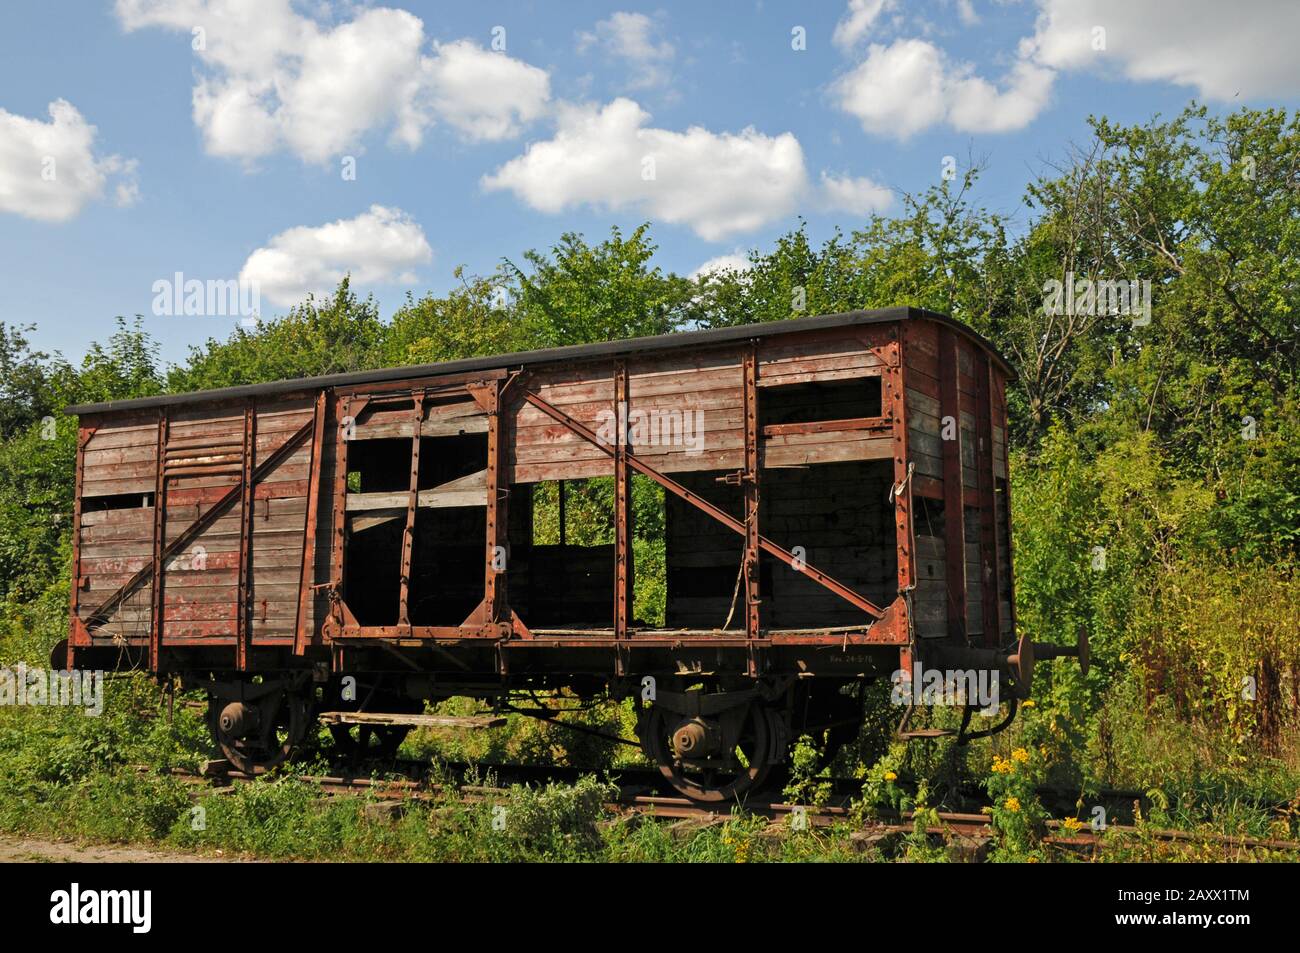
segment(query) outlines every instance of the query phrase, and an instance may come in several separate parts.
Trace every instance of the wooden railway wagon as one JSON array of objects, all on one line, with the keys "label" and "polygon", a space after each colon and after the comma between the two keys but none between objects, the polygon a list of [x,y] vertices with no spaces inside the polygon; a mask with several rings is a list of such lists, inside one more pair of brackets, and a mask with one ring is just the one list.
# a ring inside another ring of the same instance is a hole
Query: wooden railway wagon
[{"label": "wooden railway wagon", "polygon": [[[69,408],[79,416],[71,632],[58,660],[70,668],[135,666],[209,691],[213,737],[234,762],[251,769],[286,757],[323,714],[343,744],[396,744],[428,700],[464,695],[506,704],[520,694],[565,687],[585,697],[637,698],[642,746],[678,789],[702,801],[736,797],[784,761],[790,739],[809,732],[832,750],[857,733],[865,680],[937,665],[1000,673],[1023,695],[1035,652],[1015,635],[1008,511],[1005,387],[1012,370],[986,341],[943,315],[897,308]],[[667,597],[663,620],[637,619],[632,485],[651,480],[662,498]],[[596,477],[612,481],[613,520],[601,545],[575,545],[565,537],[566,486]],[[541,500],[560,509],[558,541],[534,520]]]}]

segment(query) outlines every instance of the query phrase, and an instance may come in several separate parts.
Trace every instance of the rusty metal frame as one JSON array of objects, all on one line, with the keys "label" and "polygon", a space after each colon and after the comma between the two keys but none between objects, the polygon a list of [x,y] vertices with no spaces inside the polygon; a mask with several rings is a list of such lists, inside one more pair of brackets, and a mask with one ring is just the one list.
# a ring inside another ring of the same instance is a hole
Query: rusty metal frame
[{"label": "rusty metal frame", "polygon": [[744,435],[744,470],[742,474],[742,484],[745,539],[743,562],[746,613],[745,624],[747,643],[747,667],[749,676],[758,676],[759,663],[756,642],[760,636],[761,597],[760,588],[761,537],[759,524],[761,451],[758,421],[758,367],[757,342],[751,342],[742,355]]},{"label": "rusty metal frame", "polygon": [[633,600],[631,474],[628,464],[629,453],[627,423],[630,417],[629,382],[626,360],[616,361],[614,380],[614,415],[616,435],[614,450],[614,509],[615,555],[614,618],[615,638],[620,649],[616,657],[616,674],[623,674],[623,644],[628,637],[629,621]]},{"label": "rusty metal frame", "polygon": [[909,458],[908,423],[906,411],[906,371],[904,347],[908,333],[907,326],[890,330],[890,340],[883,348],[886,358],[881,376],[882,398],[882,413],[890,417],[894,476],[890,496],[894,503],[897,574],[899,597],[891,607],[891,611],[897,610],[892,620],[895,632],[894,643],[899,645],[899,667],[910,675],[914,661],[915,645],[912,632],[911,601],[907,594],[915,585],[915,559],[912,508],[913,487],[911,462]]},{"label": "rusty metal frame", "polygon": [[149,654],[151,671],[158,671],[161,654],[161,645],[165,606],[163,593],[165,571],[162,554],[165,538],[166,510],[165,506],[166,484],[166,451],[169,432],[169,408],[163,407],[159,409],[158,424],[152,556],[152,575],[153,581],[151,607]]},{"label": "rusty metal frame", "polygon": [[[508,489],[500,486],[506,466],[505,443],[502,434],[503,423],[501,409],[504,403],[504,394],[511,380],[493,379],[470,382],[462,387],[488,416],[487,459],[485,469],[485,536],[484,597],[459,627],[423,627],[430,630],[444,630],[459,633],[459,637],[498,637],[514,623],[506,617],[506,588],[508,567],[498,571],[495,566],[496,551],[508,547]],[[367,627],[367,636],[374,628]]]},{"label": "rusty metal frame", "polygon": [[978,436],[976,463],[978,475],[980,526],[980,552],[982,576],[983,643],[989,647],[997,646],[1001,637],[997,555],[997,527],[992,436],[991,363],[985,353],[978,357],[976,368],[977,400],[976,425]]},{"label": "rusty metal frame", "polygon": [[238,603],[236,617],[236,668],[241,671],[247,670],[252,624],[252,591],[251,580],[253,513],[253,473],[256,451],[256,426],[257,408],[255,398],[250,398],[245,406],[241,474],[240,544],[237,571]]},{"label": "rusty metal frame", "polygon": [[[967,613],[964,500],[963,487],[962,436],[959,381],[960,367],[957,338],[948,328],[938,328],[938,368],[940,389],[939,420],[942,458],[945,543],[945,581],[947,600],[948,635],[950,639],[964,642],[967,629]],[[953,440],[942,439],[944,415],[951,415],[954,421],[955,433]]]},{"label": "rusty metal frame", "polygon": [[343,599],[345,580],[345,562],[344,555],[347,521],[346,507],[348,467],[348,425],[344,422],[350,419],[354,424],[370,403],[370,396],[335,396],[335,477],[332,513],[333,523],[333,536],[331,544],[330,579],[327,585],[331,607],[325,623],[328,635],[337,637],[347,625],[356,625],[356,621]]},{"label": "rusty metal frame", "polygon": [[346,534],[346,507],[348,464],[347,431],[345,421],[350,418],[355,419],[351,412],[353,398],[336,394],[334,412],[335,438],[334,473],[334,484],[332,506],[332,529],[329,588],[331,599],[331,610],[341,597],[343,589],[344,551],[344,542]]},{"label": "rusty metal frame", "polygon": [[467,388],[488,414],[488,455],[485,484],[486,505],[485,522],[488,552],[485,570],[484,602],[485,624],[496,625],[505,621],[505,611],[508,604],[506,587],[508,566],[498,571],[495,562],[497,549],[508,550],[508,488],[501,485],[506,466],[506,443],[503,437],[502,405],[508,383],[498,380],[481,385],[471,385]]},{"label": "rusty metal frame", "polygon": [[[628,453],[627,459],[628,466],[646,476],[742,536],[746,535],[745,523],[736,519],[641,460],[634,454]],[[523,391],[523,399],[608,455],[612,457],[615,452],[586,427],[532,392]],[[805,563],[801,572],[874,618],[879,620],[886,612],[843,584],[812,566]],[[759,533],[759,547],[793,568],[796,556]]]},{"label": "rusty metal frame", "polygon": [[94,434],[96,428],[79,425],[78,430],[75,463],[72,539],[72,582],[70,596],[70,617],[71,623],[68,641],[66,668],[73,669],[75,662],[75,647],[89,645],[88,634],[79,616],[80,609],[81,571],[81,530],[85,448]]},{"label": "rusty metal frame", "polygon": [[[210,526],[243,494],[244,481],[242,475],[212,506],[193,521],[170,542],[164,546],[159,554],[158,562],[161,566]],[[102,602],[85,620],[86,629],[105,621],[107,615],[122,603],[128,595],[153,576],[153,563],[140,570]],[[282,462],[312,431],[313,423],[309,422],[292,434],[252,470],[251,481],[255,485],[259,479]]]},{"label": "rusty metal frame", "polygon": [[[1006,534],[1008,555],[1007,574],[1012,583],[1009,599],[1009,629],[1013,638],[1017,630],[1015,589],[1014,584],[1014,540],[1011,531],[1011,479],[1010,442],[1005,393],[1005,377],[1000,376],[992,362],[990,362],[990,378],[994,386],[993,393],[997,396],[1000,410],[996,420],[1002,424],[1004,461],[1006,468],[1003,508],[1006,515],[1006,522],[998,528]],[[996,469],[996,457],[993,465]]]},{"label": "rusty metal frame", "polygon": [[913,587],[915,580],[915,558],[912,529],[912,490],[909,472],[908,425],[905,405],[906,379],[902,340],[896,329],[888,348],[893,352],[882,381],[882,409],[887,406],[892,422],[894,485],[893,497],[895,513],[898,591],[902,593]]},{"label": "rusty metal frame", "polygon": [[416,517],[418,506],[418,489],[422,438],[421,433],[426,396],[423,391],[412,395],[414,424],[410,454],[409,494],[406,511],[401,553],[399,584],[398,626],[408,628],[410,624],[410,581]]},{"label": "rusty metal frame", "polygon": [[326,409],[326,390],[320,390],[315,397],[313,407],[312,451],[308,482],[308,491],[304,524],[303,550],[298,603],[295,621],[294,653],[302,656],[313,639],[313,621],[316,542],[322,473],[322,463]]}]

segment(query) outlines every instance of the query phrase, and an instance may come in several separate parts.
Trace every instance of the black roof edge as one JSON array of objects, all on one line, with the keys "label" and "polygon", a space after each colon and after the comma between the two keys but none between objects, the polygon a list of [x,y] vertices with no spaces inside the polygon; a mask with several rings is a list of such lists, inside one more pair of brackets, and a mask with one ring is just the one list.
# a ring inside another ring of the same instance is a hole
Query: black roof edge
[{"label": "black roof edge", "polygon": [[316,390],[324,388],[524,366],[568,360],[588,360],[690,346],[710,345],[782,334],[847,326],[920,319],[940,322],[969,337],[990,354],[1013,380],[1016,375],[1014,369],[989,341],[969,327],[943,314],[908,305],[881,309],[861,310],[696,331],[690,331],[457,360],[425,365],[411,365],[365,371],[343,373],[149,397],[67,406],[64,412],[73,415],[133,410]]}]

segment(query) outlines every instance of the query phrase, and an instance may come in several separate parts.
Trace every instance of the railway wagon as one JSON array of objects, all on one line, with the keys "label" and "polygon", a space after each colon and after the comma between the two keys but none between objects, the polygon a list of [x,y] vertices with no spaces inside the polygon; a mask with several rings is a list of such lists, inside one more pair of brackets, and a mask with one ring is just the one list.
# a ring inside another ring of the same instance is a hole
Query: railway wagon
[{"label": "railway wagon", "polygon": [[[431,700],[470,695],[499,706],[562,687],[582,698],[636,698],[640,744],[676,789],[698,800],[734,799],[784,762],[791,739],[809,733],[829,754],[858,732],[867,680],[953,666],[999,677],[1014,699],[1029,690],[1035,646],[1016,638],[1008,509],[1005,388],[1012,370],[987,341],[942,314],[894,308],[74,407],[79,418],[70,631],[55,656],[70,668],[143,668],[170,682],[208,690],[213,739],[236,765],[250,771],[282,761],[324,719],[340,745],[393,749]],[[665,604],[654,618],[638,617],[633,486],[644,481],[657,508]],[[569,533],[575,481],[605,480],[614,510],[603,535]]]}]

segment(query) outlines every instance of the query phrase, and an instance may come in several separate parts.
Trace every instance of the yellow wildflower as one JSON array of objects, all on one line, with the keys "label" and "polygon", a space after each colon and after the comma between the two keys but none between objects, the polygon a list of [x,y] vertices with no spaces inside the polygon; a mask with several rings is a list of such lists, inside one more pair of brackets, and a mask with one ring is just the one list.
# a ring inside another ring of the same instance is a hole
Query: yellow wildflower
[{"label": "yellow wildflower", "polygon": [[893,771],[886,771],[883,776],[885,781],[891,782],[897,779],[897,774]]},{"label": "yellow wildflower", "polygon": [[1020,703],[1022,707],[1026,708],[1030,708],[1035,707],[1036,703],[1031,699],[1026,699]]},{"label": "yellow wildflower", "polygon": [[1030,759],[1029,754],[1025,748],[1018,748],[1013,751],[1011,756],[1013,760],[1022,763],[1027,763]]},{"label": "yellow wildflower", "polygon": [[1019,812],[1021,806],[1018,798],[1014,797],[1008,797],[1004,803],[1004,808],[1010,812],[1014,813]]},{"label": "yellow wildflower", "polygon": [[1063,829],[1071,833],[1077,832],[1083,828],[1083,823],[1076,818],[1072,817],[1066,817],[1063,822]]}]

